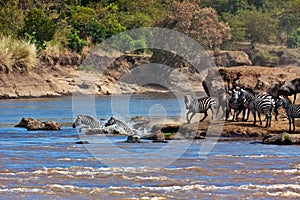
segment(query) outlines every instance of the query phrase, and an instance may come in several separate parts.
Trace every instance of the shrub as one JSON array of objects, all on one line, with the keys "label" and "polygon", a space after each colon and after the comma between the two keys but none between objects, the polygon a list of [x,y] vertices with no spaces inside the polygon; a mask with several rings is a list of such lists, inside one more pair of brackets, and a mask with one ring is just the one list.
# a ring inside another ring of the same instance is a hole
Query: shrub
[{"label": "shrub", "polygon": [[67,37],[69,40],[69,42],[68,47],[73,50],[79,53],[81,52],[83,48],[87,43],[86,41],[82,39],[78,36],[79,32],[79,31],[74,30],[68,34]]},{"label": "shrub", "polygon": [[0,71],[3,71],[8,73],[13,71],[16,70],[23,72],[23,71],[27,71],[31,69],[36,66],[37,62],[37,55],[35,46],[27,41],[23,40],[19,40],[13,39],[9,37],[2,37],[0,43]]},{"label": "shrub", "polygon": [[45,41],[49,41],[53,39],[56,29],[55,25],[51,20],[50,18],[46,16],[42,10],[38,9],[33,9],[29,11],[28,11],[25,17],[24,24],[23,28],[20,30],[19,35],[22,36],[26,36],[39,47],[43,47],[44,49],[44,45]]},{"label": "shrub", "polygon": [[253,58],[253,63],[254,65],[263,66],[268,66],[270,67],[275,66],[277,65],[279,61],[279,57],[276,55],[274,55],[269,52],[265,50],[261,50],[255,54]]},{"label": "shrub", "polygon": [[12,52],[10,46],[10,44],[11,38],[6,37],[2,37],[0,41],[0,71],[4,71],[7,72],[12,71],[12,63],[13,65]]},{"label": "shrub", "polygon": [[287,40],[287,47],[290,48],[296,48],[300,47],[300,27],[299,27],[290,34]]}]

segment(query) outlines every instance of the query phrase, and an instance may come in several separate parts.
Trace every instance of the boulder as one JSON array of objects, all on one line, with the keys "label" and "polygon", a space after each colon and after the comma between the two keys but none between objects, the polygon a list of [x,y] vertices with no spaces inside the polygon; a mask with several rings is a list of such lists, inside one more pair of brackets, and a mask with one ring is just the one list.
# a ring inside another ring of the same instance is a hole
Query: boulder
[{"label": "boulder", "polygon": [[27,129],[28,130],[60,130],[61,128],[59,124],[57,122],[51,121],[42,122],[33,118],[22,118],[20,122],[14,127],[22,127]]}]

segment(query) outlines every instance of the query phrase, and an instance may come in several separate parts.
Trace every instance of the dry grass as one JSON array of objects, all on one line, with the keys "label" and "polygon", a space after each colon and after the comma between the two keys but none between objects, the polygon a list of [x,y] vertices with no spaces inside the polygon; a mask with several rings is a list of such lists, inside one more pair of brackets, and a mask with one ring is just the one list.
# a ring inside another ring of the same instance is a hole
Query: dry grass
[{"label": "dry grass", "polygon": [[0,71],[3,71],[7,72],[12,71],[13,60],[12,56],[12,52],[10,47],[10,43],[11,39],[6,37],[5,38],[1,38],[0,43]]},{"label": "dry grass", "polygon": [[23,40],[17,40],[10,37],[2,37],[0,40],[0,70],[9,73],[13,71],[26,71],[30,70],[36,66],[37,62],[37,54],[35,46],[27,41]]}]

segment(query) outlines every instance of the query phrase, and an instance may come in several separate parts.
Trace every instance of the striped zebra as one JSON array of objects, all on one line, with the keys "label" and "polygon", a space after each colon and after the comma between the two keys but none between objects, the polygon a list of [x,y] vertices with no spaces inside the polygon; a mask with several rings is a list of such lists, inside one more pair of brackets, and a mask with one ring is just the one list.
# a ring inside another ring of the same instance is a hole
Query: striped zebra
[{"label": "striped zebra", "polygon": [[[257,96],[256,97],[251,94],[245,90],[242,89],[238,100],[239,102],[243,102],[246,106],[247,104],[249,108],[254,117],[254,123],[252,124],[256,124],[256,112],[258,113],[258,117],[260,122],[260,125],[262,125],[260,114],[265,114],[266,118],[266,123],[265,127],[270,127],[271,125],[272,113],[275,108],[275,102],[274,98],[270,95],[266,94],[261,94]],[[274,117],[277,118],[277,116]]]},{"label": "striped zebra", "polygon": [[[294,131],[295,131],[295,118],[300,118],[300,105],[296,105],[291,102],[286,96],[281,96],[281,95],[279,96],[278,107],[283,106],[283,107],[286,111],[287,116],[289,121],[289,132]],[[293,124],[293,131],[291,128],[291,124]]]},{"label": "striped zebra", "polygon": [[115,131],[119,132],[120,134],[129,135],[138,135],[139,133],[139,131],[134,129],[130,127],[124,122],[120,120],[113,117],[112,117],[105,123],[104,127],[105,125],[105,127],[114,126]]},{"label": "striped zebra", "polygon": [[105,133],[104,126],[104,122],[99,121],[93,117],[88,115],[77,115],[77,116],[73,124],[72,125],[73,128],[80,126],[79,131],[80,132],[81,132],[83,128],[88,129],[102,129]]},{"label": "striped zebra", "polygon": [[[278,121],[278,117],[277,119],[278,113],[278,109],[275,100],[272,95],[266,94],[267,93],[263,93],[256,95],[255,95],[253,91],[248,89],[241,89],[241,91],[238,102],[243,102],[246,108],[247,106],[248,110],[247,117],[245,120],[246,122],[249,118],[249,116],[251,109],[251,102],[255,101],[257,99],[268,99],[272,105],[272,110],[275,114],[275,120]],[[259,117],[260,123],[262,123],[260,118],[260,114],[258,111],[258,115]]]},{"label": "striped zebra", "polygon": [[245,110],[246,109],[243,103],[238,102],[239,94],[240,96],[240,91],[233,89],[235,90],[229,91],[230,98],[229,96],[229,99],[227,101],[226,115],[225,120],[227,121],[229,117],[230,112],[231,114],[231,109],[235,110],[234,111],[233,118],[232,116],[232,121],[238,121],[238,116],[243,110],[243,120],[244,122]]},{"label": "striped zebra", "polygon": [[[187,121],[189,124],[193,116],[197,113],[204,113],[204,117],[199,121],[202,122],[208,115],[207,111],[210,109],[212,113],[212,119],[213,121],[214,111],[216,108],[217,105],[216,100],[210,97],[203,97],[199,99],[196,99],[191,96],[192,95],[188,95],[184,97],[184,101],[186,106],[186,109],[188,109],[186,116]],[[191,112],[192,114],[189,119],[189,117],[188,117]]]}]

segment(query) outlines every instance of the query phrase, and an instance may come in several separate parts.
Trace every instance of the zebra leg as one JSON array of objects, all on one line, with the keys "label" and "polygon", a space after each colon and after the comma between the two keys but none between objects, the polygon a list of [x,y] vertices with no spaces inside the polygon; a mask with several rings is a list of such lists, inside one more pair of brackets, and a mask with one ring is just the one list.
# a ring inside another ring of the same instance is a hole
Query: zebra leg
[{"label": "zebra leg", "polygon": [[250,113],[250,109],[248,107],[247,112],[247,117],[245,121],[248,121],[249,119]]},{"label": "zebra leg", "polygon": [[204,117],[199,121],[202,122],[208,115],[207,110],[205,113],[204,111]]},{"label": "zebra leg", "polygon": [[254,119],[253,125],[257,124],[256,123],[256,111],[253,112],[252,110],[252,112]]},{"label": "zebra leg", "polygon": [[[260,123],[261,126],[262,124],[262,122],[260,112],[258,112],[258,116]],[[266,118],[267,120],[267,115]]]},{"label": "zebra leg", "polygon": [[293,133],[295,130],[295,118],[292,118],[293,128]]},{"label": "zebra leg", "polygon": [[229,108],[226,108],[225,115],[225,120],[227,121],[229,116],[230,110]]},{"label": "zebra leg", "polygon": [[274,108],[275,118],[276,121],[278,121],[278,117],[279,113],[277,108]]},{"label": "zebra leg", "polygon": [[186,115],[187,124],[188,123],[190,123],[190,121],[188,117],[188,115],[192,112],[189,110]]},{"label": "zebra leg", "polygon": [[82,129],[86,129],[90,127],[87,126],[81,126],[79,129],[79,133],[83,132],[82,131]]},{"label": "zebra leg", "polygon": [[289,132],[291,132],[291,125],[292,121],[291,118],[288,118],[289,122]]},{"label": "zebra leg", "polygon": [[[213,121],[214,117],[214,110],[215,109],[211,108],[212,117],[211,118]],[[217,114],[216,113],[216,115],[217,115]]]},{"label": "zebra leg", "polygon": [[293,104],[295,104],[297,94],[298,93],[294,94],[294,97]]},{"label": "zebra leg", "polygon": [[196,113],[194,111],[190,117],[189,123],[190,123],[193,117]]},{"label": "zebra leg", "polygon": [[[241,110],[236,111],[238,112],[235,111],[235,115],[234,113],[232,121],[233,120],[234,121],[238,121],[238,117],[241,112]],[[235,120],[234,118],[235,116]]]},{"label": "zebra leg", "polygon": [[266,128],[270,127],[271,123],[271,116],[268,114],[266,114],[266,123],[265,128]]}]

